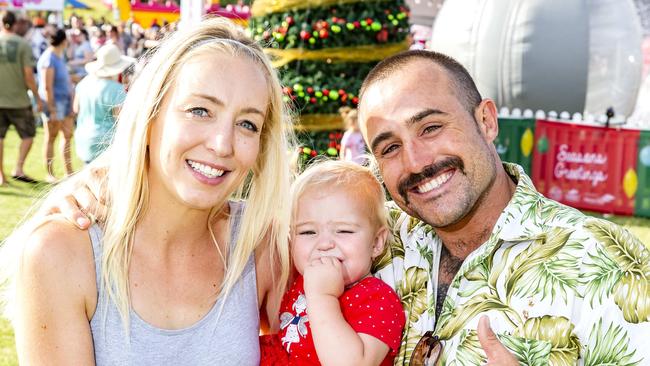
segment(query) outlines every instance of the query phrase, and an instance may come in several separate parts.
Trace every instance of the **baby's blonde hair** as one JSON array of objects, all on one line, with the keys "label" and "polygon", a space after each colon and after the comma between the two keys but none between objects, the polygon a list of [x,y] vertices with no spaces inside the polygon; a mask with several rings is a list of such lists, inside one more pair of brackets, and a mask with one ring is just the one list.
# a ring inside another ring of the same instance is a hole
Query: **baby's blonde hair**
[{"label": "baby's blonde hair", "polygon": [[313,163],[292,183],[291,192],[292,222],[295,222],[299,200],[307,190],[318,188],[325,192],[329,190],[344,190],[352,192],[367,205],[371,216],[370,218],[377,228],[387,227],[387,218],[385,208],[385,193],[383,187],[371,170],[368,168],[352,162],[339,160],[324,160]]}]

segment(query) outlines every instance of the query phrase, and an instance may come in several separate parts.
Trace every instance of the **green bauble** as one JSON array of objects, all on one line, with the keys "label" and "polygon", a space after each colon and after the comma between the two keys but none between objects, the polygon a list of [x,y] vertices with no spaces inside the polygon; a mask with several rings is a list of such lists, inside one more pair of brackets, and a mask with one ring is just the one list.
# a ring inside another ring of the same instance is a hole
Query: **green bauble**
[{"label": "green bauble", "polygon": [[543,154],[547,152],[548,151],[549,145],[548,139],[546,136],[542,136],[537,142],[537,149],[539,153]]}]

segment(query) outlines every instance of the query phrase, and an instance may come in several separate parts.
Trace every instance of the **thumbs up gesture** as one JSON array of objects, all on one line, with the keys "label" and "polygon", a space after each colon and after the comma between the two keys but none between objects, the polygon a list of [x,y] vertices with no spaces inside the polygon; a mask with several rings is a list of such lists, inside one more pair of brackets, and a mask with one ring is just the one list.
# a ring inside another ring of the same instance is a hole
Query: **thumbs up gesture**
[{"label": "thumbs up gesture", "polygon": [[480,318],[478,328],[478,335],[479,341],[487,357],[487,366],[519,366],[519,362],[508,350],[505,346],[503,346],[490,327],[489,318],[485,315]]}]

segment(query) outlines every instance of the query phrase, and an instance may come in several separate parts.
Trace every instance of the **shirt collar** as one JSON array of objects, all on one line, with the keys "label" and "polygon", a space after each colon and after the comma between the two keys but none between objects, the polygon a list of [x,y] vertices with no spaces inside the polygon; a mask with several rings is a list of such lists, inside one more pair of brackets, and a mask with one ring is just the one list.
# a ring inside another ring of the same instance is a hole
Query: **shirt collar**
[{"label": "shirt collar", "polygon": [[542,227],[536,217],[536,207],[546,199],[537,192],[531,180],[526,174],[522,167],[516,164],[503,162],[503,166],[507,173],[516,183],[516,189],[511,199],[499,217],[488,240],[475,250],[466,258],[457,275],[457,279],[480,263],[504,242],[519,242],[537,239],[543,235]]}]

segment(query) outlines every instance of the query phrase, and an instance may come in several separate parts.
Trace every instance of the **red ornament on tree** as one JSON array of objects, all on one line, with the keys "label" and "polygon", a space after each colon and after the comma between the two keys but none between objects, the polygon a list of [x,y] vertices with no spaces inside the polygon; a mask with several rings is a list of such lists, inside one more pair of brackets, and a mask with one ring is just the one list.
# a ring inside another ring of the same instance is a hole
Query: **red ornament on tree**
[{"label": "red ornament on tree", "polygon": [[356,97],[352,98],[352,103],[355,105],[357,105],[359,100],[358,97],[354,96]]},{"label": "red ornament on tree", "polygon": [[308,94],[312,94],[314,91],[313,87],[308,87],[306,90]]},{"label": "red ornament on tree", "polygon": [[325,39],[327,39],[329,36],[329,31],[328,33],[327,29],[321,29],[319,33],[320,38]]},{"label": "red ornament on tree", "polygon": [[324,96],[329,96],[330,91],[327,89],[323,89],[322,92]]},{"label": "red ornament on tree", "polygon": [[388,31],[385,29],[383,29],[377,33],[376,38],[378,42],[382,42],[383,43],[387,42],[388,38]]}]

